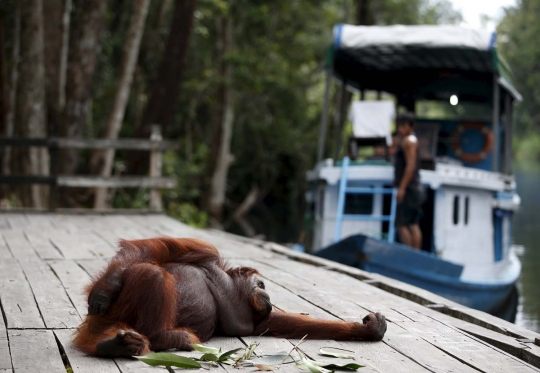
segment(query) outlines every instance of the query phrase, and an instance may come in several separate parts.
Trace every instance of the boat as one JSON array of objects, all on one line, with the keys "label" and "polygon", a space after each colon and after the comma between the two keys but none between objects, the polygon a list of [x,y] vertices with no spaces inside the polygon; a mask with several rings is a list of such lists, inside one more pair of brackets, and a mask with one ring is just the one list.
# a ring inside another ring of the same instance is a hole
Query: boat
[{"label": "boat", "polygon": [[[456,26],[357,26],[340,24],[334,27],[334,38],[327,57],[323,112],[321,120],[317,163],[307,176],[310,187],[307,196],[313,218],[313,232],[309,251],[315,255],[390,277],[422,288],[461,304],[513,321],[516,315],[518,296],[516,285],[522,267],[512,247],[512,217],[521,204],[512,170],[512,117],[514,103],[522,98],[512,84],[511,71],[498,52],[496,33]],[[393,186],[393,167],[390,157],[392,147],[390,134],[358,134],[347,120],[348,96],[358,94],[364,107],[393,103],[395,113],[408,112],[416,115],[415,132],[419,142],[420,178],[428,193],[420,226],[424,237],[421,250],[415,250],[400,243],[394,228],[397,194]],[[328,128],[332,85],[336,85],[339,101],[334,112],[333,156],[327,158]],[[347,146],[341,146],[349,134]]]}]

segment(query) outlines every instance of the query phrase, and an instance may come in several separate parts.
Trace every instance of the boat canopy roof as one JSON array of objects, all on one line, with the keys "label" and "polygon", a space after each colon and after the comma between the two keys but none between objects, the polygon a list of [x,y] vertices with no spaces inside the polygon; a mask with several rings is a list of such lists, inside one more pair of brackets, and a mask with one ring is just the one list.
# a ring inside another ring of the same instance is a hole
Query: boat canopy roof
[{"label": "boat canopy roof", "polygon": [[520,100],[521,96],[511,83],[511,73],[509,68],[497,52],[496,43],[496,33],[457,26],[433,26],[429,25],[409,26],[398,25],[388,26],[357,26],[340,24],[334,27],[334,39],[331,57],[331,62],[334,74],[337,78],[356,88],[362,89],[382,91],[398,95],[405,99],[420,100],[447,100],[452,94],[457,94],[461,101],[492,103],[494,73],[501,87],[515,99]]}]

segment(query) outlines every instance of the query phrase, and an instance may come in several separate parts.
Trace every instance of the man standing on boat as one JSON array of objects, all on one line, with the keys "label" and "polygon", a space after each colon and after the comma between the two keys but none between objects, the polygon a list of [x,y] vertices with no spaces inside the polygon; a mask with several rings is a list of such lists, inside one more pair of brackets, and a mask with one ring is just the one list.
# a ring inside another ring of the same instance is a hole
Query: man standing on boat
[{"label": "man standing on boat", "polygon": [[422,245],[422,233],[419,226],[419,222],[423,215],[422,206],[425,200],[425,190],[420,182],[418,148],[418,140],[414,133],[415,118],[413,114],[401,114],[396,117],[396,121],[397,131],[400,137],[395,156],[394,186],[398,188],[397,195],[397,207],[395,224],[398,232],[401,243],[416,249],[420,249]]}]

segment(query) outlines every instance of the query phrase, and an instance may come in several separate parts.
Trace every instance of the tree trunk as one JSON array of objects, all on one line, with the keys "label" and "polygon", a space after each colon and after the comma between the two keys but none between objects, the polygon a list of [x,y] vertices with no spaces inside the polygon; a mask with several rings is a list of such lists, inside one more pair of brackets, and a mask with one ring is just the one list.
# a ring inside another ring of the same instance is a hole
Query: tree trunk
[{"label": "tree trunk", "polygon": [[[4,35],[5,25],[5,13],[0,10],[0,135],[5,136],[7,132],[7,114],[8,110],[7,93],[6,66],[5,49],[5,39]],[[0,200],[5,200],[9,191],[8,185],[2,185],[0,188]],[[3,159],[6,153],[2,151],[2,166],[4,163]]]},{"label": "tree trunk", "polygon": [[228,171],[233,157],[230,153],[230,146],[232,135],[234,115],[233,88],[233,68],[230,62],[226,61],[226,57],[232,48],[232,21],[230,17],[222,17],[218,22],[218,46],[219,76],[222,77],[222,83],[219,84],[218,91],[218,112],[216,128],[218,128],[219,140],[217,156],[214,162],[210,163],[215,165],[211,182],[208,203],[208,211],[211,218],[211,224],[215,227],[221,227],[223,208],[225,201]]},{"label": "tree trunk", "polygon": [[[18,64],[20,49],[20,7],[17,3],[15,7],[14,20],[14,25],[12,45],[11,66],[9,76],[9,91],[6,108],[6,122],[3,135],[6,137],[14,137],[14,122],[17,85],[18,77]],[[1,171],[3,175],[11,175],[12,150],[11,147],[4,147],[2,158],[2,166]]]},{"label": "tree trunk", "polygon": [[[355,0],[355,23],[358,25],[374,25],[374,17],[371,0]],[[339,156],[342,142],[340,140],[342,135],[345,118],[340,117],[338,109],[332,117],[331,127],[334,127],[334,142],[335,146],[334,153],[336,160]],[[344,105],[346,109],[349,105],[352,98],[352,93],[347,90],[344,95],[342,95],[343,91],[339,90],[334,93],[335,95],[334,100],[340,104],[338,106]],[[344,5],[344,17],[345,19],[348,8]]]},{"label": "tree trunk", "polygon": [[[196,6],[197,0],[176,0],[174,10],[172,22],[165,49],[158,71],[157,75],[153,81],[150,96],[140,126],[135,130],[138,138],[149,138],[151,125],[158,124],[162,126],[164,137],[168,134],[167,129],[173,122],[176,106],[182,83],[183,74],[185,69],[190,37],[192,32],[194,13]],[[130,156],[130,171],[134,173],[145,173],[148,169],[148,156],[139,152]]]},{"label": "tree trunk", "polygon": [[[20,77],[18,82],[17,93],[16,121],[19,137],[47,137],[46,124],[45,83],[44,52],[43,9],[41,0],[19,0],[21,21],[20,38],[20,56],[19,69]],[[48,150],[44,148],[28,148],[22,149],[19,157],[24,175],[47,175],[49,170],[48,157]],[[22,193],[21,198],[23,204],[38,208],[45,208],[47,203],[47,187],[37,185],[33,185],[28,188],[21,188]]]},{"label": "tree trunk", "polygon": [[[104,139],[117,139],[119,134],[124,117],[125,111],[131,88],[142,36],[150,0],[135,0],[133,3],[133,12],[130,26],[126,38],[125,48],[120,73],[120,77],[112,109],[109,115],[106,125]],[[114,149],[109,149],[102,152],[97,151],[93,154],[91,162],[92,169],[99,169],[99,175],[106,177],[111,175],[113,161],[115,153]],[[103,209],[106,204],[107,188],[97,188],[95,194],[94,209]]]},{"label": "tree trunk", "polygon": [[69,36],[70,19],[72,4],[72,0],[47,0],[43,2],[44,8],[45,59],[47,106],[47,116],[49,135],[57,135],[57,131],[61,121],[65,103],[65,93]]},{"label": "tree trunk", "polygon": [[[92,80],[101,46],[100,39],[103,27],[107,0],[74,0],[74,9],[69,38],[69,47],[67,68],[66,97],[63,119],[60,123],[59,133],[61,137],[76,138],[82,137],[89,113],[91,96]],[[78,164],[78,151],[69,149],[60,150],[60,174],[75,174]]]}]

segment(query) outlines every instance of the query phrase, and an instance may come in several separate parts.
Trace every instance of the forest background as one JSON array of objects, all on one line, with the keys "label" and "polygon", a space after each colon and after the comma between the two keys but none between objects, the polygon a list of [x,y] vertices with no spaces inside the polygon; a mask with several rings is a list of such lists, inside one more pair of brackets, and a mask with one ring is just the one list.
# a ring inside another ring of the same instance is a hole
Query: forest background
[{"label": "forest background", "polygon": [[[306,225],[306,172],[314,165],[323,91],[325,53],[331,41],[332,26],[337,23],[368,25],[410,24],[460,24],[462,17],[447,0],[0,0],[0,135],[7,137],[43,137],[55,135],[73,138],[148,138],[152,124],[161,124],[164,138],[179,142],[179,150],[165,153],[163,173],[178,177],[178,188],[164,192],[164,205],[168,214],[189,224],[201,227],[211,226],[250,236],[259,236],[279,242],[302,242]],[[515,7],[506,8],[498,27],[498,47],[513,68],[516,85],[525,98],[516,111],[515,159],[522,165],[537,165],[540,159],[540,44],[535,41],[540,33],[540,1],[518,0]],[[148,169],[148,156],[142,152],[70,151],[61,152],[60,173],[72,175],[99,175],[144,174]],[[148,190],[118,189],[104,192],[88,189],[69,189],[60,194],[63,207],[144,207],[148,199]],[[5,149],[0,150],[1,174],[49,174],[48,153],[43,149]],[[0,188],[0,204],[4,207],[47,207],[46,187],[11,188]],[[337,100],[337,91],[330,93],[333,101]]]}]

